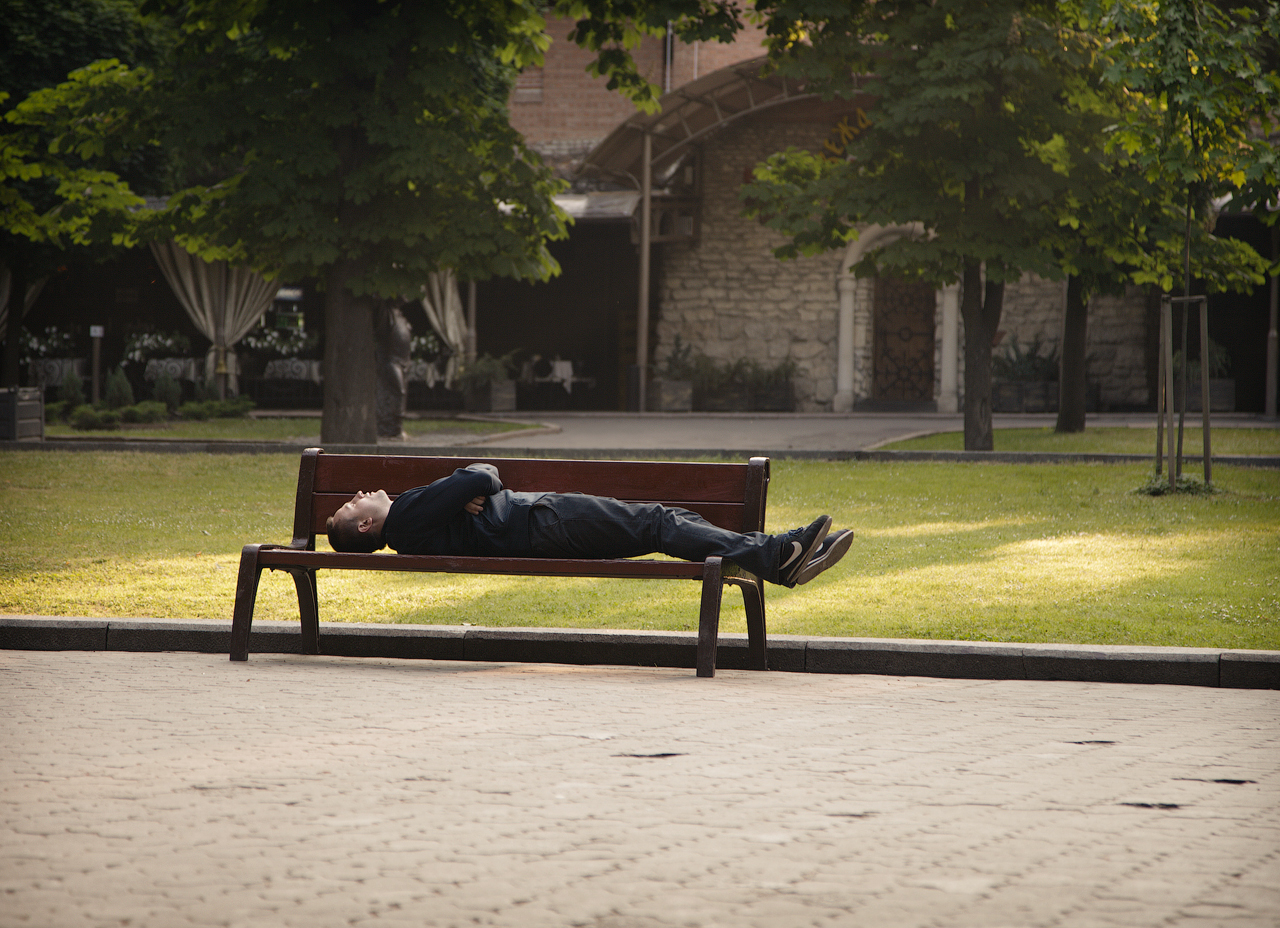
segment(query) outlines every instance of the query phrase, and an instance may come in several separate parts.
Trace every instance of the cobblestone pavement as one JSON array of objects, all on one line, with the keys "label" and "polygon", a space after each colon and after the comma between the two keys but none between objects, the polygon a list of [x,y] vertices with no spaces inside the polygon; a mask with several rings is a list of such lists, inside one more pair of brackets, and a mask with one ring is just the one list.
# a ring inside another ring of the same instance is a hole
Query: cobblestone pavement
[{"label": "cobblestone pavement", "polygon": [[684,670],[461,663],[262,655],[243,665],[206,653],[0,652],[0,922],[4,926],[580,926],[620,928],[707,926],[1276,926],[1280,917],[1280,692],[1164,686],[723,672],[707,681]]}]

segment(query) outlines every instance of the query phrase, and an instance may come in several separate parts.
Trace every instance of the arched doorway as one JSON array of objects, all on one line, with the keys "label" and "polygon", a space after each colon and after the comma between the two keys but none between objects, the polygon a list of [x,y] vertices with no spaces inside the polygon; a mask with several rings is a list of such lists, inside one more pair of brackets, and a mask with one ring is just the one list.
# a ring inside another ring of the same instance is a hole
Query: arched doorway
[{"label": "arched doorway", "polygon": [[873,303],[872,400],[879,402],[922,404],[932,403],[934,395],[935,319],[936,291],[928,284],[892,278],[876,278]]}]

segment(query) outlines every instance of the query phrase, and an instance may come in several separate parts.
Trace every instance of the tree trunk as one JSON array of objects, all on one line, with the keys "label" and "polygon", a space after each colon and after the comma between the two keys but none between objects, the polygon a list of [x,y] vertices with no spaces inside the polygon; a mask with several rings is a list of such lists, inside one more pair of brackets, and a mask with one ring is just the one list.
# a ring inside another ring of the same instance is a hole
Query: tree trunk
[{"label": "tree trunk", "polygon": [[1086,367],[1087,319],[1088,304],[1081,280],[1077,275],[1068,276],[1064,313],[1063,332],[1060,362],[1059,408],[1055,431],[1059,433],[1084,432],[1086,419],[1087,374]]},{"label": "tree trunk", "polygon": [[324,394],[321,442],[327,444],[377,444],[376,398],[375,310],[379,302],[371,296],[356,297],[347,286],[358,274],[353,262],[343,261],[333,266],[326,279],[325,316]]},{"label": "tree trunk", "polygon": [[981,263],[975,259],[965,260],[962,288],[961,311],[965,329],[964,430],[965,451],[993,450],[992,405],[992,380],[991,367],[993,343],[1002,310],[1004,284],[988,281],[984,287],[982,280]]},{"label": "tree trunk", "polygon": [[8,309],[3,356],[3,372],[0,386],[7,388],[15,388],[19,386],[19,368],[20,346],[19,342],[25,306],[25,300],[28,287],[28,273],[26,261],[18,257],[12,264],[8,302]]}]

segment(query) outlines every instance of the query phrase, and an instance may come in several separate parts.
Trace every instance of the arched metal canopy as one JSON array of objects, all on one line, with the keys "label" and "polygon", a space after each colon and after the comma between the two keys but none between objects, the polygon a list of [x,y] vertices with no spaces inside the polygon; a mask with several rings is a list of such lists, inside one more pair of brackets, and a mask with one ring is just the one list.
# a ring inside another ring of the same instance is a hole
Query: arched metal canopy
[{"label": "arched metal canopy", "polygon": [[652,138],[651,176],[661,178],[675,167],[690,147],[738,119],[778,105],[816,96],[805,91],[798,81],[776,74],[761,77],[761,69],[768,59],[763,56],[718,70],[662,96],[660,112],[653,114],[637,113],[615,128],[587,157],[579,169],[581,173],[632,185],[637,189],[642,186],[644,137],[646,133]]}]

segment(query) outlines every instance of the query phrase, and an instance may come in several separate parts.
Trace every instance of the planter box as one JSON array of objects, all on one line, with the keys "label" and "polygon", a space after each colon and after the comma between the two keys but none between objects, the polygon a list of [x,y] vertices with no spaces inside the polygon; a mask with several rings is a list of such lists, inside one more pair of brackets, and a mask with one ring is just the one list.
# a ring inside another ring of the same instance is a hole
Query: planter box
[{"label": "planter box", "polygon": [[469,412],[510,412],[516,410],[516,383],[513,379],[512,380],[492,381],[481,387],[469,389],[464,392],[464,409]]},{"label": "planter box", "polygon": [[647,407],[650,411],[667,412],[687,412],[692,410],[692,382],[685,380],[656,379],[649,382]]},{"label": "planter box", "polygon": [[42,390],[38,388],[16,388],[12,389],[0,389],[0,440],[38,441],[43,440],[44,411]]},{"label": "planter box", "polygon": [[[1235,410],[1235,381],[1231,378],[1210,378],[1209,382],[1210,400],[1210,412],[1230,412]],[[1188,382],[1187,411],[1202,412],[1201,384],[1199,381]]]}]

